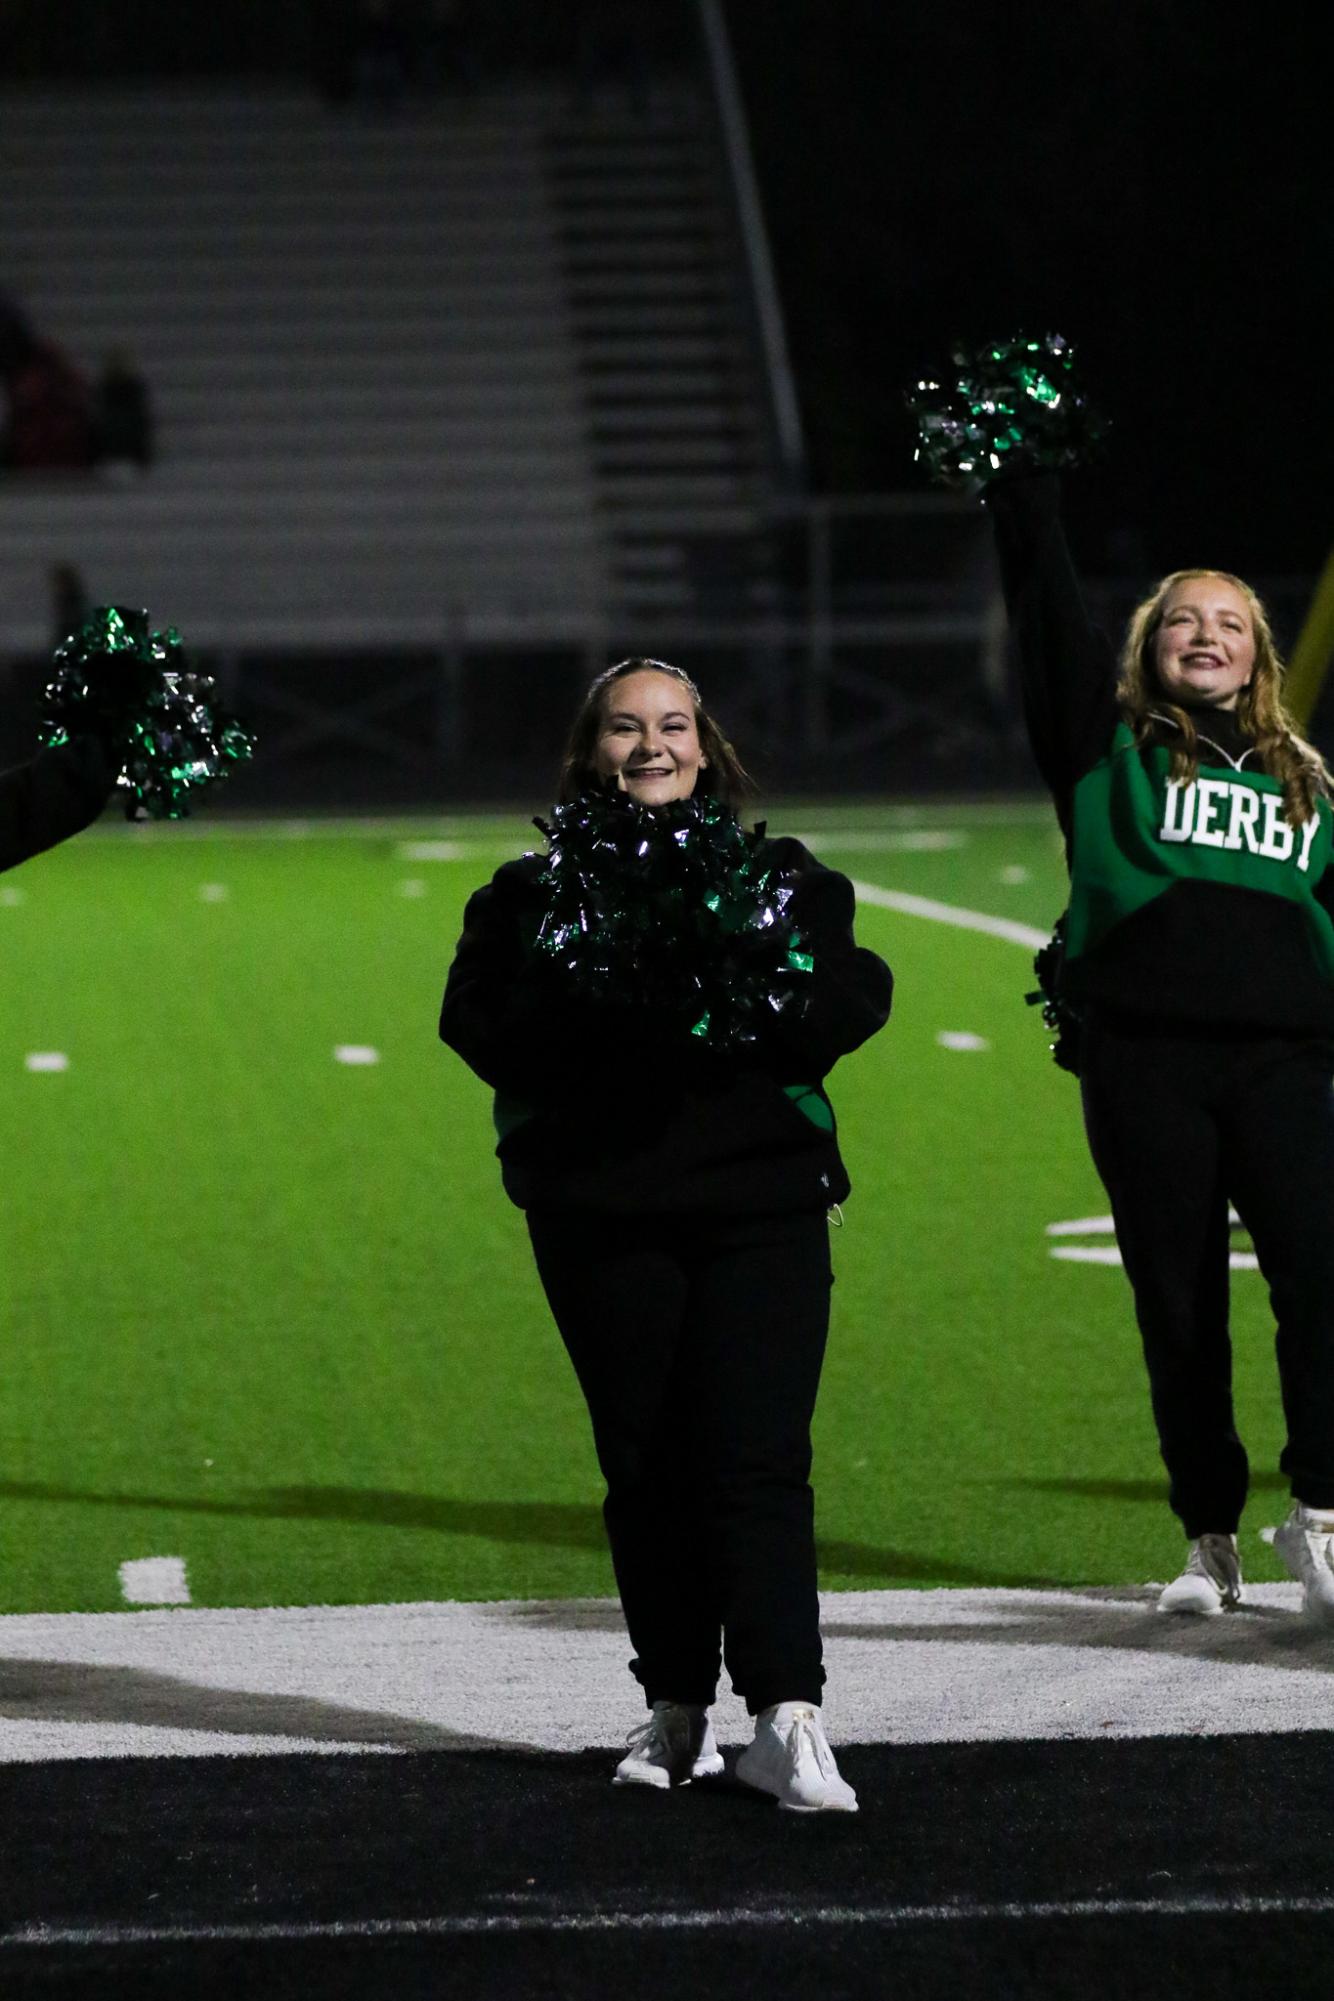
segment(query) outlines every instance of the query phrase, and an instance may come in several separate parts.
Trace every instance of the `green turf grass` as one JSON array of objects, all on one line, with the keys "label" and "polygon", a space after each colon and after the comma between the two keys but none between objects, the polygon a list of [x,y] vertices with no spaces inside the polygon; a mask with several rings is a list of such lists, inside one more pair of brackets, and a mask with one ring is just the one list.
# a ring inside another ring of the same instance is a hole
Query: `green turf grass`
[{"label": "green turf grass", "polygon": [[[3,878],[1,912],[0,1088],[10,1149],[0,1214],[5,1368],[0,1383],[0,1608],[99,1610],[121,1606],[117,1565],[148,1554],[185,1557],[195,1603],[258,1604],[609,1592],[587,1422],[530,1266],[522,1223],[499,1189],[487,1092],[434,1037],[439,994],[468,891],[526,839],[521,817],[320,831],[302,838],[233,826],[95,831]],[[1107,1209],[1080,1135],[1076,1086],[1051,1065],[1035,1012],[1022,1006],[1029,956],[1015,944],[865,907],[860,933],[895,964],[899,990],[891,1029],[836,1071],[832,1087],[855,1189],[837,1238],[834,1329],[817,1427],[817,1489],[827,1583],[1115,1583],[1168,1574],[1180,1545],[1166,1508],[1125,1282],[1119,1270],[1053,1262],[1045,1225]],[[1063,870],[1049,815],[1042,806],[893,809],[864,805],[770,811],[770,826],[813,831],[821,854],[859,879],[1044,926],[1062,905]],[[1273,1469],[1281,1439],[1268,1316],[1258,1275],[1235,1279],[1239,1411],[1262,1481],[1247,1528],[1282,1514]],[[405,859],[400,839],[409,833],[465,839],[459,861]],[[348,1069],[331,1056],[345,1042],[377,1047],[378,1066]],[[940,1029],[980,1034],[991,1048],[962,1054],[936,1044]],[[27,1073],[26,1052],[67,1052],[66,1074]],[[1277,1575],[1267,1550],[1247,1536],[1248,1572]],[[897,844],[915,832],[960,837],[944,848]]]}]

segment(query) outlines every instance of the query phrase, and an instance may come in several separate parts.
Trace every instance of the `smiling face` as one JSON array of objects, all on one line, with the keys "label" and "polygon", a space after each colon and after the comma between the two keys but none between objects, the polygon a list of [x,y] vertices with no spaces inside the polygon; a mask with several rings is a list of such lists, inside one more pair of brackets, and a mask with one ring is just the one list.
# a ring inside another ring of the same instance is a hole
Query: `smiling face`
[{"label": "smiling face", "polygon": [[1182,706],[1235,710],[1240,692],[1250,683],[1256,660],[1255,632],[1250,606],[1240,591],[1222,577],[1205,575],[1186,578],[1173,585],[1164,604],[1161,621],[1152,641],[1154,670],[1163,693]]},{"label": "smiling face", "polygon": [[594,766],[599,779],[615,779],[617,786],[642,805],[655,806],[690,797],[707,760],[702,753],[694,706],[687,686],[677,677],[650,668],[623,675],[606,687],[594,751]]}]

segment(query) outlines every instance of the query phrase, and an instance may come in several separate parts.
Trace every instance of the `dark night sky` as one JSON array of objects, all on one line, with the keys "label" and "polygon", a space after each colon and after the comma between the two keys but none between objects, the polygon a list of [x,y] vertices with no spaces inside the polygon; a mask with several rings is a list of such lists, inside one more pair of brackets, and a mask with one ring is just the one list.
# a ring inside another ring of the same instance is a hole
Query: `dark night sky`
[{"label": "dark night sky", "polygon": [[1117,536],[1153,571],[1204,560],[1260,577],[1316,571],[1334,538],[1329,475],[1334,449],[1329,384],[1334,334],[1334,7],[1295,0],[987,0],[952,5],[865,0],[731,0],[729,11],[807,418],[816,485],[885,490],[912,484],[911,440],[899,393],[916,373],[943,365],[951,337],[1057,329],[1077,342],[1087,380],[1116,427],[1104,465],[1071,481],[1075,536],[1088,563],[1117,568]]}]

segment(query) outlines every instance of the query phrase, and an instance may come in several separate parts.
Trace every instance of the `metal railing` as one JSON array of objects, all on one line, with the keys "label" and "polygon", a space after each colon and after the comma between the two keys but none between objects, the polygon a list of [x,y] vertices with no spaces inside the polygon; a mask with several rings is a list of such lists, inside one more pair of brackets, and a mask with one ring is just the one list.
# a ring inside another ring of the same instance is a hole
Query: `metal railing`
[{"label": "metal railing", "polygon": [[720,0],[697,0],[703,43],[720,126],[764,370],[780,470],[786,491],[798,493],[806,481],[806,456],[801,417],[770,246],[752,154],[746,116]]}]

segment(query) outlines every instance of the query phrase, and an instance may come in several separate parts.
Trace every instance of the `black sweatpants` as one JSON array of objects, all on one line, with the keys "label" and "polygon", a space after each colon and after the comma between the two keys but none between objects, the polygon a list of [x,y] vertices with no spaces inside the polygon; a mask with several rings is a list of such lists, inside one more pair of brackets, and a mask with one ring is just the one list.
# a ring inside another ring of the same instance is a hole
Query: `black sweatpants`
[{"label": "black sweatpants", "polygon": [[1288,1438],[1281,1462],[1295,1497],[1314,1507],[1334,1509],[1334,1046],[1324,1041],[1137,1024],[1120,1016],[1091,1023],[1085,1033],[1081,1079],[1086,1126],[1093,1158],[1109,1194],[1121,1253],[1134,1293],[1162,1454],[1170,1479],[1170,1503],[1189,1537],[1236,1530],[1247,1493],[1248,1462],[1233,1419],[1229,1330],[1229,1197],[1250,1231],[1276,1319],[1278,1368]]},{"label": "black sweatpants", "polygon": [[541,1280],[590,1410],[597,1453],[607,1487],[604,1515],[621,1599],[645,1697],[699,1703],[713,1701],[723,1654],[733,1686],[753,1713],[782,1700],[820,1701],[823,1681],[810,1475],[810,1428],[825,1348],[832,1276],[824,1213],[727,1220],[657,1216],[626,1219],[529,1212],[528,1223]]}]

